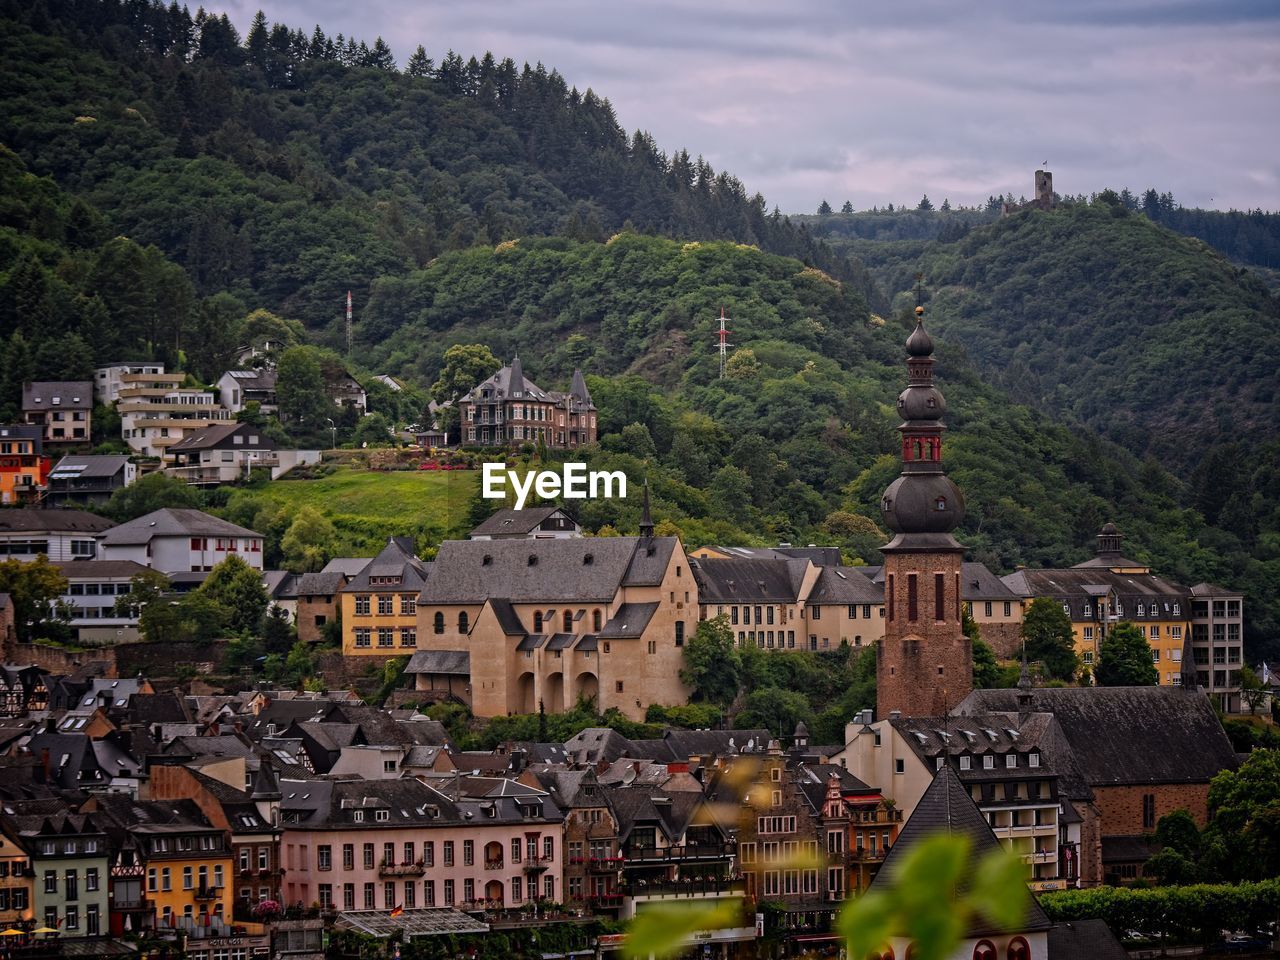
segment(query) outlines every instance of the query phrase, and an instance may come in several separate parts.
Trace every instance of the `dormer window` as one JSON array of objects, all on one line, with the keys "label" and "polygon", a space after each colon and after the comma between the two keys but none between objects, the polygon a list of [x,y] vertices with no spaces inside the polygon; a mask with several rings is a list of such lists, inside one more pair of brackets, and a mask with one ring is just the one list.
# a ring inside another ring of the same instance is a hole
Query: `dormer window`
[{"label": "dormer window", "polygon": [[1137,616],[1141,617],[1145,615],[1145,608],[1143,604],[1139,603],[1137,606]]},{"label": "dormer window", "polygon": [[935,510],[940,511],[945,511],[947,508],[947,502],[945,497],[938,497],[935,502]]},{"label": "dormer window", "polygon": [[390,811],[387,809],[377,809],[375,812],[375,821],[380,822],[387,822],[390,818]]}]

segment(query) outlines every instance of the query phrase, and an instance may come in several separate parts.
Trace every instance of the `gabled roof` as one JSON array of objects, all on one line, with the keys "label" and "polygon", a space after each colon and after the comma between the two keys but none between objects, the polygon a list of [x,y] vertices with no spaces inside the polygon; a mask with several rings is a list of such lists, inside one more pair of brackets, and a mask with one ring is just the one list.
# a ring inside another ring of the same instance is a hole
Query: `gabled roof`
[{"label": "gabled roof", "polygon": [[602,639],[636,638],[641,636],[651,620],[659,605],[657,601],[641,603],[625,603],[621,605],[597,636]]},{"label": "gabled roof", "polygon": [[431,576],[421,592],[422,604],[479,604],[494,596],[515,603],[538,602],[607,603],[613,599],[623,584],[659,583],[675,544],[675,538],[610,538],[531,540],[446,541],[440,546]]},{"label": "gabled roof", "polygon": [[158,536],[248,538],[262,539],[263,535],[195,509],[185,508],[162,508],[146,515],[112,528],[106,532],[102,539],[103,545],[132,545],[149,543],[153,538]]},{"label": "gabled roof", "polygon": [[708,558],[691,561],[690,565],[699,589],[699,602],[709,604],[792,603],[799,599],[800,578],[811,563],[806,559],[768,559]]},{"label": "gabled roof", "polygon": [[[900,871],[907,852],[916,844],[939,833],[967,838],[971,843],[970,867],[987,854],[1003,852],[1004,848],[992,831],[986,819],[969,795],[955,771],[945,764],[936,774],[916,805],[868,889],[889,885]],[[1029,898],[1030,908],[1028,918],[1019,928],[1019,932],[1049,929],[1050,921],[1034,898]],[[991,931],[976,919],[966,934],[972,936]],[[967,878],[961,884],[967,889]]]},{"label": "gabled roof", "polygon": [[532,400],[549,401],[553,398],[546,392],[525,377],[518,356],[509,365],[505,366],[475,387],[464,397],[462,401],[478,401],[486,389],[493,391],[495,399],[511,399],[517,391]]},{"label": "gabled roof", "polygon": [[93,406],[93,385],[91,381],[38,381],[23,383],[22,410],[29,411],[61,409],[82,410],[90,410]]},{"label": "gabled roof", "polygon": [[231,370],[224,373],[222,377],[230,377],[247,390],[258,390],[271,391],[276,389],[278,375],[275,368],[265,367],[245,370]]},{"label": "gabled roof", "polygon": [[125,455],[67,455],[60,459],[49,475],[50,479],[69,479],[108,478],[113,477],[126,467],[130,458]]},{"label": "gabled roof", "polygon": [[83,510],[56,508],[19,507],[0,510],[0,534],[9,533],[98,533],[112,529],[113,524],[111,520]]},{"label": "gabled roof", "polygon": [[808,597],[808,604],[884,604],[884,589],[875,585],[854,567],[822,567],[818,578]]},{"label": "gabled roof", "polygon": [[520,509],[502,508],[498,510],[471,531],[470,536],[514,536],[527,534],[535,530],[548,518],[557,513],[563,513],[562,509],[553,505]]},{"label": "gabled roof", "polygon": [[347,577],[340,572],[320,572],[304,573],[299,577],[296,590],[298,597],[305,597],[323,595],[336,595],[347,584]]},{"label": "gabled roof", "polygon": [[[386,545],[343,589],[344,592],[373,591],[380,589],[418,593],[428,579],[429,566],[414,554],[412,540],[402,537],[390,537]],[[397,579],[395,584],[381,584],[373,582],[376,578]]]},{"label": "gabled roof", "polygon": [[[1221,770],[1235,768],[1238,760],[1208,697],[1198,691],[1164,686],[1136,687],[1036,688],[1030,691],[1032,712],[1052,713],[1075,754],[1075,760],[1088,783],[1095,788],[1118,785],[1172,783],[1206,783]],[[1016,713],[1020,710],[1016,688],[972,691],[956,708],[957,715],[994,712]]]},{"label": "gabled roof", "polygon": [[[264,430],[246,423],[228,422],[207,426],[185,437],[177,443],[172,445],[169,450],[177,452],[188,452],[217,449],[264,450],[276,450],[276,444]],[[243,438],[241,443],[233,442],[236,437]]]}]

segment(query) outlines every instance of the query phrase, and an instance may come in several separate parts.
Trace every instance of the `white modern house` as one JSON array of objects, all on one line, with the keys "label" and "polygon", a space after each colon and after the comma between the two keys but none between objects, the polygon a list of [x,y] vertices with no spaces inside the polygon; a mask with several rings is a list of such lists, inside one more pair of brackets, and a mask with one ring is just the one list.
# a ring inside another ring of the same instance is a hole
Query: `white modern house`
[{"label": "white modern house", "polygon": [[130,560],[168,574],[208,571],[230,555],[239,555],[254,569],[263,570],[264,537],[260,534],[194,509],[164,508],[110,529],[101,538],[100,557],[106,560]]}]

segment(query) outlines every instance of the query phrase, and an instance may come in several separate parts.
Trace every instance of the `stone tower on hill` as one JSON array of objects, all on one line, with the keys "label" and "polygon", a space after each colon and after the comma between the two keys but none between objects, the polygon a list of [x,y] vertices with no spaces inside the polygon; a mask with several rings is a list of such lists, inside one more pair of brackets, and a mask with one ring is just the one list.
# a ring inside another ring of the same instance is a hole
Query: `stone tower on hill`
[{"label": "stone tower on hill", "polygon": [[896,711],[903,716],[940,716],[971,692],[972,680],[972,649],[961,623],[961,566],[964,549],[950,534],[964,516],[964,499],[957,485],[945,475],[942,463],[944,397],[933,383],[933,342],[923,326],[923,307],[916,307],[917,325],[906,342],[909,383],[898,399],[903,467],[901,475],[883,493],[881,507],[885,523],[897,536],[881,550],[885,556],[885,633],[877,648],[877,716],[884,719]]}]

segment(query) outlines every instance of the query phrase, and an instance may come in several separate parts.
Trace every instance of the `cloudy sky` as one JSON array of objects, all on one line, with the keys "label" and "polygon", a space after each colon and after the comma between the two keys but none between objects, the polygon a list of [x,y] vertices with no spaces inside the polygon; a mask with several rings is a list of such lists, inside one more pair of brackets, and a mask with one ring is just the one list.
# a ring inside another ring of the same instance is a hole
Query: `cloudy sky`
[{"label": "cloudy sky", "polygon": [[827,0],[394,0],[238,0],[221,5],[244,33],[259,4],[271,20],[367,40],[382,35],[402,65],[419,42],[437,62],[449,48],[467,56],[484,52],[559,69],[569,83],[609,97],[626,129],[647,128],[667,152],[683,147],[730,171],[786,212],[812,212],[821,199],[863,207],[930,199],[974,204],[993,193],[1031,194],[1034,170],[1047,160],[1059,193],[1089,193],[1105,187],[1170,190],[1184,206],[1280,209],[1280,4],[1272,0],[981,0],[882,0],[872,3]]}]

